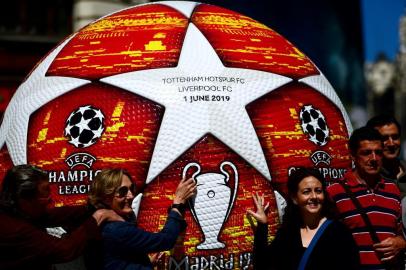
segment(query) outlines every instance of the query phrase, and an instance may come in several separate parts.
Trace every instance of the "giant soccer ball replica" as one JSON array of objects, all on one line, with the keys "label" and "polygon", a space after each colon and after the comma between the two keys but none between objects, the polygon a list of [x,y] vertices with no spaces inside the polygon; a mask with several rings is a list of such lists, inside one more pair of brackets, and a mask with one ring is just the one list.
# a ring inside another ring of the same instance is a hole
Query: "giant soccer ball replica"
[{"label": "giant soccer ball replica", "polygon": [[163,225],[178,182],[184,177],[192,177],[198,182],[198,193],[190,203],[186,214],[187,230],[173,250],[166,253],[158,269],[246,269],[252,265],[253,229],[246,215],[246,208],[253,208],[252,192],[262,192],[271,203],[269,215],[271,233],[275,233],[279,222],[280,199],[285,193],[288,174],[300,166],[317,167],[328,180],[339,179],[351,165],[346,141],[351,130],[350,122],[342,104],[328,81],[312,62],[302,52],[273,30],[250,18],[220,7],[192,2],[173,2],[169,1],[141,5],[122,10],[95,21],[63,41],[38,64],[18,89],[6,110],[0,130],[0,177],[13,165],[31,163],[48,171],[55,207],[86,204],[88,188],[94,177],[104,167],[123,167],[131,173],[140,193],[132,206],[137,213],[139,226],[149,231],[158,231]]}]

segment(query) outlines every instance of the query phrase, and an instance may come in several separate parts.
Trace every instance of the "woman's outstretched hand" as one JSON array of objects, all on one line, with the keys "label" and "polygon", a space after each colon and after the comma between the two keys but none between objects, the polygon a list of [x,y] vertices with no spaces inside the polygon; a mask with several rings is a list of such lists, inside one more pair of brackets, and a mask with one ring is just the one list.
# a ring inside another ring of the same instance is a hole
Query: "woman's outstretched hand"
[{"label": "woman's outstretched hand", "polygon": [[253,200],[256,208],[256,212],[253,211],[249,209],[247,211],[248,215],[255,218],[259,223],[266,224],[268,221],[267,217],[266,212],[269,207],[269,202],[265,204],[265,199],[263,194],[259,196],[257,192],[252,194],[253,196]]}]

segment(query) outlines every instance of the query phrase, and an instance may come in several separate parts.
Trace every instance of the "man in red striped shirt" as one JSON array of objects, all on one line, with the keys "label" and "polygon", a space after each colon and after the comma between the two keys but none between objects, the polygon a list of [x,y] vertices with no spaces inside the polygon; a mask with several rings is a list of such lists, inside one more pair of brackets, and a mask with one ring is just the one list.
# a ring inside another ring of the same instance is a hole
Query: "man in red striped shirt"
[{"label": "man in red striped shirt", "polygon": [[[335,183],[329,186],[327,190],[331,198],[335,202],[342,221],[351,231],[359,249],[362,269],[404,269],[404,263],[402,266],[401,257],[406,247],[406,242],[402,234],[400,197],[400,193],[398,188],[394,182],[383,179],[380,175],[380,170],[382,166],[383,148],[382,138],[378,131],[371,128],[364,127],[354,131],[349,141],[349,145],[351,156],[355,166],[354,170],[347,173],[341,183]],[[367,225],[362,213],[363,211],[369,220],[371,226]],[[373,238],[377,238],[374,242]]]}]

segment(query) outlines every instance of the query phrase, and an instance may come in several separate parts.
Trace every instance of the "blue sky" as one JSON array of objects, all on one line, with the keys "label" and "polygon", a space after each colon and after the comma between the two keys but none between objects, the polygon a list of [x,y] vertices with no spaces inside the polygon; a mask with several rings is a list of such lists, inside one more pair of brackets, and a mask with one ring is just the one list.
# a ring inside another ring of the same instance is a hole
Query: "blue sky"
[{"label": "blue sky", "polygon": [[384,52],[389,59],[394,60],[399,48],[399,24],[401,15],[405,14],[406,0],[361,0],[361,5],[362,19],[364,34],[364,54],[366,61],[371,62],[375,60],[376,56],[379,52]]}]

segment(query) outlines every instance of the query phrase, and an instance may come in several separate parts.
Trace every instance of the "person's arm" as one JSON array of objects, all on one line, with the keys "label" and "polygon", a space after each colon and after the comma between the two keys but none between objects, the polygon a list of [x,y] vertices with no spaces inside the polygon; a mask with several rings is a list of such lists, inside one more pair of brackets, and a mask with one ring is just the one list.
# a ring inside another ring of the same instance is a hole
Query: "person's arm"
[{"label": "person's arm", "polygon": [[58,226],[70,228],[77,227],[81,224],[92,214],[89,210],[85,204],[81,206],[71,206],[55,207],[47,209],[47,214],[41,221],[41,225],[45,227],[58,227]]},{"label": "person's arm", "polygon": [[[381,254],[381,261],[384,262],[390,261],[397,257],[400,253],[405,251],[406,247],[406,240],[405,240],[403,231],[404,231],[401,214],[401,211],[399,211],[398,220],[397,235],[393,237],[389,237],[379,243],[375,244],[374,245],[374,249]],[[398,193],[399,199],[399,208],[401,209],[400,197],[400,193]]]},{"label": "person's arm", "polygon": [[268,202],[265,206],[265,200],[263,195],[258,195],[258,193],[252,193],[254,204],[256,208],[255,212],[249,209],[247,210],[247,214],[251,217],[255,218],[257,221],[257,225],[255,229],[253,253],[254,269],[266,269],[267,262],[268,260],[267,255],[269,255],[269,247],[267,242],[268,228],[268,219],[266,214],[266,210],[270,207]]},{"label": "person's arm", "polygon": [[15,235],[12,244],[21,251],[22,258],[25,256],[35,257],[51,263],[60,263],[69,261],[79,256],[83,252],[88,240],[91,239],[97,239],[101,236],[95,218],[89,218],[80,226],[75,230],[61,238],[54,237],[46,233],[47,232],[27,223],[21,223],[16,225],[15,230]]},{"label": "person's arm", "polygon": [[[103,236],[109,245],[117,246],[122,252],[131,254],[135,252],[150,253],[162,251],[170,249],[175,245],[177,238],[181,231],[186,228],[186,223],[184,220],[182,211],[177,208],[171,208],[169,211],[166,223],[163,229],[159,232],[155,233],[147,232],[127,222],[107,224],[104,229]],[[190,178],[181,180],[176,190],[173,202],[174,205],[184,205],[188,199],[196,193],[196,184],[194,180]]]},{"label": "person's arm", "polygon": [[267,239],[268,231],[268,224],[266,224],[258,223],[258,224],[255,231],[254,238],[253,255],[253,259],[254,269],[265,269],[265,267],[267,263],[268,243]]},{"label": "person's arm", "polygon": [[123,218],[116,214],[113,210],[103,209],[98,209],[90,216],[88,215],[87,219],[79,226],[70,233],[65,235],[61,238],[44,236],[42,231],[33,230],[31,239],[33,240],[32,247],[41,253],[41,255],[47,256],[54,263],[64,262],[69,261],[77,257],[83,253],[85,247],[89,240],[94,239],[101,239],[101,232],[99,228],[99,225],[106,221],[124,221]]},{"label": "person's arm", "polygon": [[40,222],[41,226],[45,228],[54,227],[63,227],[66,231],[71,232],[77,228],[87,220],[90,218],[96,219],[97,225],[99,225],[106,221],[124,221],[124,219],[118,215],[115,211],[107,209],[103,209],[91,210],[86,206],[69,206],[65,207],[60,207],[48,209],[47,214]]},{"label": "person's arm", "polygon": [[117,222],[106,224],[103,230],[103,237],[107,245],[114,246],[122,252],[127,254],[140,253],[149,253],[162,251],[170,249],[175,245],[178,236],[182,229],[186,228],[186,223],[181,215],[176,211],[169,211],[168,218],[164,227],[160,232],[154,233],[148,232],[141,229],[128,222]]}]

